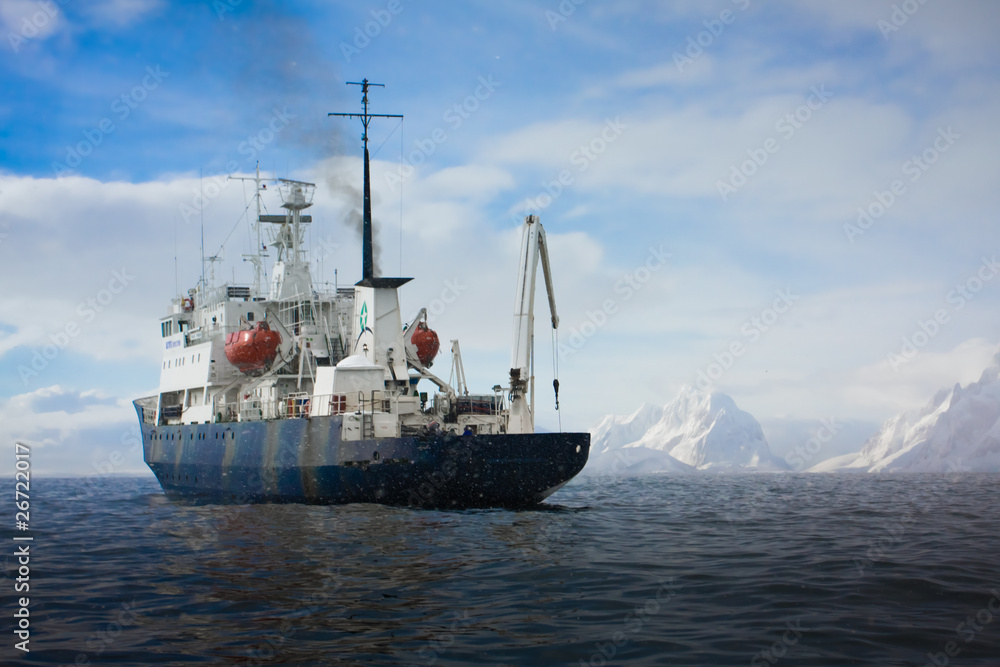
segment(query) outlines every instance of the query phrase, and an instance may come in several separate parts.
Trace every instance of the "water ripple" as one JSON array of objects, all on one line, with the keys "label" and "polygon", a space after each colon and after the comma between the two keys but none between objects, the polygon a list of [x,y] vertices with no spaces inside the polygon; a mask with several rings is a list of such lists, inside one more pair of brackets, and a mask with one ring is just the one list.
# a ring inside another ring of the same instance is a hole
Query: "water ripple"
[{"label": "water ripple", "polygon": [[[182,504],[166,500],[150,479],[38,480],[32,492],[31,658],[4,664],[467,665],[922,665],[951,647],[953,665],[995,665],[1000,652],[1000,626],[989,606],[1000,610],[1000,513],[996,505],[998,475],[948,474],[881,476],[785,475],[692,475],[577,479],[541,508],[528,511],[430,511],[360,505],[336,506]],[[8,556],[6,577],[15,576]]]}]

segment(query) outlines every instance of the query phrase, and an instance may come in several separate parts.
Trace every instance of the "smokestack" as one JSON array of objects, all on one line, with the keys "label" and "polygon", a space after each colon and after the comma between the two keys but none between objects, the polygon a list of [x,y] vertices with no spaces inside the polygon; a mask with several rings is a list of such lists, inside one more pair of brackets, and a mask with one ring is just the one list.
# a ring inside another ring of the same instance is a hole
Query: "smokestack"
[{"label": "smokestack", "polygon": [[364,180],[363,213],[362,245],[363,251],[363,281],[371,281],[374,277],[373,247],[372,236],[372,222],[370,180],[369,153],[366,142],[364,150]]}]

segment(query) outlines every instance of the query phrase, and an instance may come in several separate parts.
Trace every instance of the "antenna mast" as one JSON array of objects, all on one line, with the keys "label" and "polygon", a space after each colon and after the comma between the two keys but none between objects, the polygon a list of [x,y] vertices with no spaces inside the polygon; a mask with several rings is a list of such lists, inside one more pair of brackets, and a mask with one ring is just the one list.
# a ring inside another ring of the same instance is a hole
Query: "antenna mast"
[{"label": "antenna mast", "polygon": [[368,91],[371,86],[384,87],[384,84],[372,83],[365,78],[360,82],[347,82],[347,85],[358,85],[362,87],[363,114],[339,113],[329,113],[327,117],[334,116],[361,119],[363,124],[364,166],[363,219],[363,272],[362,283],[370,284],[374,278],[371,201],[370,182],[370,159],[368,145],[368,127],[372,118],[403,118],[403,115],[385,114],[369,114],[368,109]]},{"label": "antenna mast", "polygon": [[261,182],[272,179],[262,179],[260,175],[259,160],[256,165],[256,172],[254,177],[246,177],[228,176],[228,180],[254,181],[256,189],[255,193],[256,207],[257,215],[253,222],[252,229],[257,233],[257,243],[254,255],[244,255],[244,261],[248,260],[254,264],[254,292],[255,296],[260,294],[261,282],[261,277],[264,272],[263,263],[264,256],[261,229]]}]

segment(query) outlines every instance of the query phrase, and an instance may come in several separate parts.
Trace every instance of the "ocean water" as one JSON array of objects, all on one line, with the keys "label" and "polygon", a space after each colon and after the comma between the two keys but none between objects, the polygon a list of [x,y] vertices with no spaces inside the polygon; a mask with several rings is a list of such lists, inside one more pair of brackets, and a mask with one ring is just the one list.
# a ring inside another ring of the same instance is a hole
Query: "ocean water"
[{"label": "ocean water", "polygon": [[[203,505],[168,501],[153,479],[35,479],[31,486],[31,530],[13,531],[14,508],[3,531],[5,635],[1,664],[132,665],[839,665],[1000,665],[1000,476],[975,474],[858,476],[756,474],[579,478],[551,498],[549,504],[531,511],[432,511],[375,506]],[[15,650],[11,615],[22,595],[30,596],[30,654]],[[30,534],[30,593],[14,593],[17,566],[13,537]],[[13,499],[13,482],[5,481],[5,497]]]}]

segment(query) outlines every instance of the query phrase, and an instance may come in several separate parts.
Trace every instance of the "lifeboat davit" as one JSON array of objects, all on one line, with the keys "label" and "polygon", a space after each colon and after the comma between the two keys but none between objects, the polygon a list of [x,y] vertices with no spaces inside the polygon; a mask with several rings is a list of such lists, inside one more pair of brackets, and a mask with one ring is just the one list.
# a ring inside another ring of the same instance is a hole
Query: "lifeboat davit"
[{"label": "lifeboat davit", "polygon": [[266,322],[259,322],[252,328],[227,334],[225,346],[225,356],[240,371],[248,374],[267,369],[275,359],[281,339],[279,332],[270,330]]},{"label": "lifeboat davit", "polygon": [[433,360],[439,350],[440,346],[439,338],[435,332],[429,328],[425,322],[419,322],[415,327],[410,339],[411,343],[415,346],[417,353],[417,357],[424,366],[431,366]]}]

